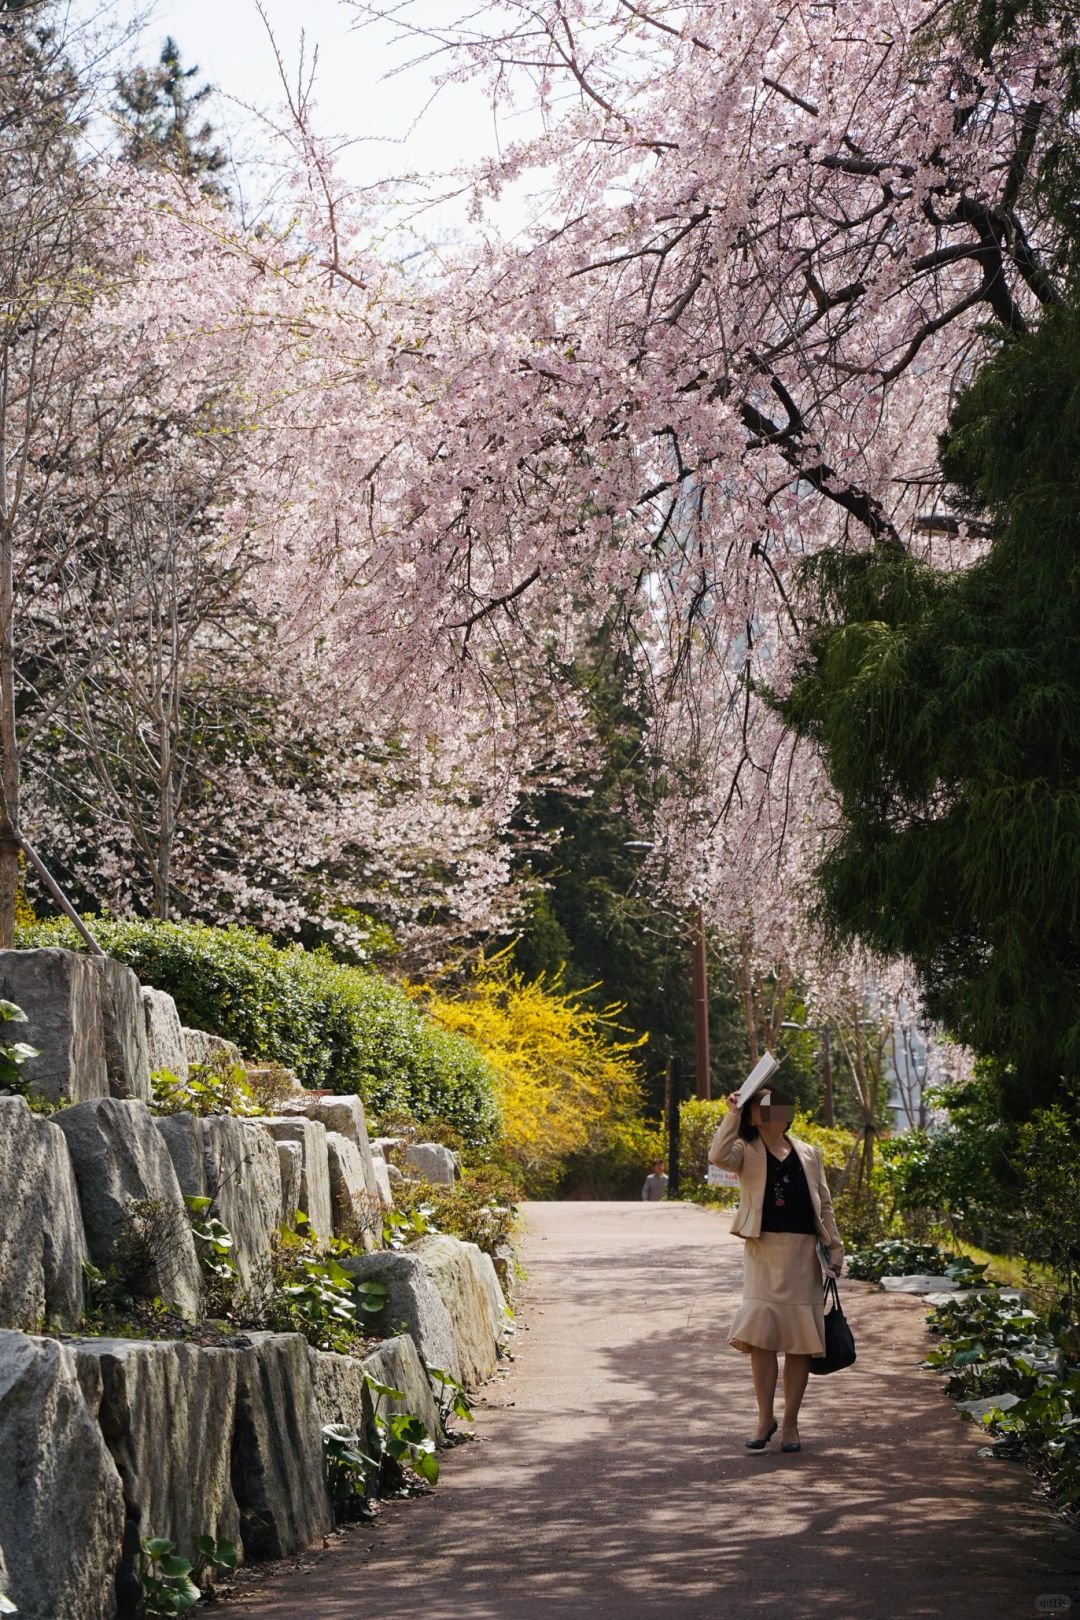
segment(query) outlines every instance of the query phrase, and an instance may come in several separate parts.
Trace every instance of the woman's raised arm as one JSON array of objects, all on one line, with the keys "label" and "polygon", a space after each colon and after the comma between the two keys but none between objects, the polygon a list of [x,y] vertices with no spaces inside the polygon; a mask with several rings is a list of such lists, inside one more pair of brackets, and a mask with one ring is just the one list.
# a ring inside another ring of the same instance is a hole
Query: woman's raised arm
[{"label": "woman's raised arm", "polygon": [[742,1115],[736,1105],[737,1094],[733,1092],[727,1099],[728,1111],[714,1135],[708,1154],[710,1164],[737,1171],[741,1169],[746,1144],[738,1133]]}]

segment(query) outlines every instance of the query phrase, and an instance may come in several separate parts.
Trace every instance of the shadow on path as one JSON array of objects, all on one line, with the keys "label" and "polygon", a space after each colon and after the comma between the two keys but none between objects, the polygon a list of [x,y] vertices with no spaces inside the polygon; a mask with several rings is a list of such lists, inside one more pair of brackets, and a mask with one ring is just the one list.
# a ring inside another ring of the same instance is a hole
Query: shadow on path
[{"label": "shadow on path", "polygon": [[1080,1538],[1050,1516],[1019,1467],[976,1457],[977,1431],[962,1424],[933,1376],[916,1368],[926,1345],[920,1302],[841,1285],[860,1355],[854,1369],[810,1381],[801,1424],[802,1453],[746,1453],[742,1443],[754,1420],[747,1358],[726,1344],[726,1330],[741,1287],[741,1242],[728,1236],[728,1217],[680,1205],[554,1204],[529,1206],[527,1303],[513,1371],[488,1389],[477,1441],[448,1455],[437,1496],[386,1510],[377,1528],[353,1531],[314,1568],[267,1584],[244,1610],[276,1620],[414,1620],[513,1620],[534,1615],[570,1620],[670,1616],[674,1620],[765,1614],[875,1620],[909,1617],[996,1620],[1037,1614],[1040,1595],[1072,1594],[1080,1615]]}]

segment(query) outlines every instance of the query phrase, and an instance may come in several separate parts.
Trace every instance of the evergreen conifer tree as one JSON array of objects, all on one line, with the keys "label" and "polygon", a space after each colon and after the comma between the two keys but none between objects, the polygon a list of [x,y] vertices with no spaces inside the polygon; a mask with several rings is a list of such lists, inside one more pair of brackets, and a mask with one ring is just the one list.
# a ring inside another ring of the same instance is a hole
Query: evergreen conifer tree
[{"label": "evergreen conifer tree", "polygon": [[789,721],[821,746],[843,813],[838,837],[819,869],[822,916],[835,935],[912,959],[923,979],[930,1013],[999,1066],[1010,1109],[1023,1114],[1055,1093],[1062,1077],[1080,1078],[1080,310],[1050,310],[1034,331],[1005,341],[955,406],[941,450],[942,469],[955,489],[955,504],[989,523],[992,538],[984,557],[961,573],[936,572],[894,543],[863,554],[824,553],[810,571],[818,594],[819,620],[797,679],[779,707]]},{"label": "evergreen conifer tree", "polygon": [[204,190],[219,196],[224,190],[215,178],[227,165],[226,153],[214,141],[215,127],[201,115],[204,104],[214,91],[209,83],[196,88],[192,85],[199,72],[198,66],[182,67],[178,44],[170,36],[165,40],[157,66],[149,69],[140,66],[116,78],[117,107],[124,131],[123,155],[139,166],[160,166],[172,169],[186,177],[199,180]]}]

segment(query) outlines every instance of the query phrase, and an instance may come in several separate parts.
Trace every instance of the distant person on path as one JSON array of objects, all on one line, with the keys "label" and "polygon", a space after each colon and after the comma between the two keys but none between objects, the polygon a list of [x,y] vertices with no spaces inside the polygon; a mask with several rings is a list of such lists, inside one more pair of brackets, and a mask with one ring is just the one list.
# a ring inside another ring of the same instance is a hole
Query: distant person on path
[{"label": "distant person on path", "polygon": [[667,1194],[668,1178],[663,1172],[663,1160],[656,1160],[651,1163],[650,1171],[644,1183],[641,1198],[647,1202],[664,1200]]},{"label": "distant person on path", "polygon": [[824,1355],[823,1264],[818,1255],[818,1238],[827,1252],[829,1274],[840,1274],[843,1253],[820,1151],[787,1132],[793,1113],[792,1101],[768,1083],[739,1111],[736,1091],[727,1098],[728,1111],[714,1137],[707,1156],[712,1164],[737,1172],[741,1199],[730,1230],[745,1240],[743,1299],[730,1326],[729,1343],[750,1355],[759,1424],[745,1444],[749,1450],[763,1450],[778,1426],[773,1411],[778,1374],[777,1352],[784,1351],[782,1451],[799,1451],[798,1418],[813,1356]]}]

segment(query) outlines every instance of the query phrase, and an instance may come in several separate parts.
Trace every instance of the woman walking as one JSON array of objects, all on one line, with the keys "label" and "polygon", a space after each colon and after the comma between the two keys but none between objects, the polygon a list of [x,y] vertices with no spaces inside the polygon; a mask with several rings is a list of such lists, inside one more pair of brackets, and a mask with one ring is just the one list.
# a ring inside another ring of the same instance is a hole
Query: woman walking
[{"label": "woman walking", "polygon": [[800,1451],[798,1418],[813,1356],[824,1355],[823,1268],[817,1252],[818,1237],[827,1251],[829,1273],[838,1275],[844,1258],[820,1151],[787,1131],[793,1111],[791,1100],[771,1086],[758,1092],[740,1112],[735,1091],[727,1099],[728,1111],[714,1137],[708,1155],[710,1163],[737,1172],[741,1199],[730,1230],[745,1240],[744,1292],[729,1333],[729,1343],[749,1354],[759,1419],[753,1436],[744,1442],[749,1450],[763,1450],[778,1427],[773,1408],[778,1376],[777,1352],[784,1351],[782,1452]]}]

